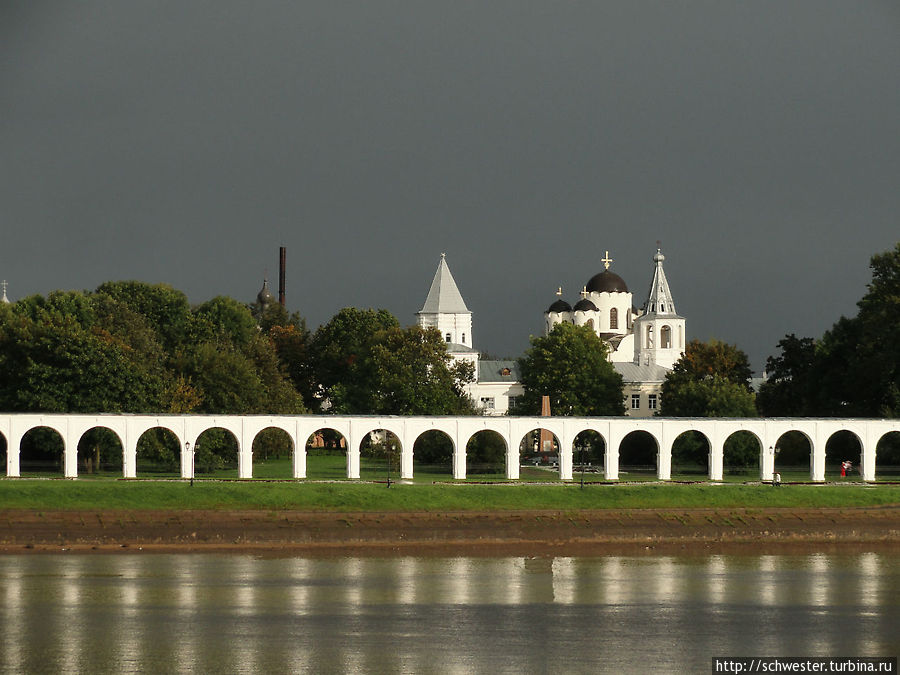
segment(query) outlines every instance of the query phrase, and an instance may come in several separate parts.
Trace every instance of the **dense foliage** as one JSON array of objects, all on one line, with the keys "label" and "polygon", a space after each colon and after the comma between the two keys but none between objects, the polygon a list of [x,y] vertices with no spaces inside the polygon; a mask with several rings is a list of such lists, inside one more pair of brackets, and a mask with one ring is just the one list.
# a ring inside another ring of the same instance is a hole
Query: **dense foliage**
[{"label": "dense foliage", "polygon": [[525,391],[516,404],[514,414],[533,415],[540,414],[542,396],[549,396],[552,415],[595,416],[624,414],[623,393],[623,381],[607,358],[607,345],[589,327],[559,323],[545,337],[531,337],[531,347],[518,362]]},{"label": "dense foliage", "polygon": [[900,414],[900,243],[894,249],[874,256],[871,260],[872,278],[866,293],[858,303],[858,314],[853,318],[842,317],[818,340],[788,335],[778,343],[781,354],[769,358],[767,362],[768,381],[760,388],[759,403],[761,413],[768,416],[824,416],[897,418]]}]

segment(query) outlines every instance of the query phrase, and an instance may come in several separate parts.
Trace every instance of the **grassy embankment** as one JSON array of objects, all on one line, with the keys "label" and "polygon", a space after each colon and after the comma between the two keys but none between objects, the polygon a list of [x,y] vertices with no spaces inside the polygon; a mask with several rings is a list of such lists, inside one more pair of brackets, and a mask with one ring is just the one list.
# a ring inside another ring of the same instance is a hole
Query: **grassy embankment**
[{"label": "grassy embankment", "polygon": [[242,509],[340,511],[416,511],[629,509],[652,508],[821,508],[849,508],[900,504],[900,486],[830,485],[809,486],[723,485],[592,485],[580,490],[577,482],[566,485],[448,485],[396,484],[389,489],[383,484],[276,482],[231,482],[197,481],[194,486],[179,481],[45,480],[0,480],[0,509],[92,510],[197,509]]}]

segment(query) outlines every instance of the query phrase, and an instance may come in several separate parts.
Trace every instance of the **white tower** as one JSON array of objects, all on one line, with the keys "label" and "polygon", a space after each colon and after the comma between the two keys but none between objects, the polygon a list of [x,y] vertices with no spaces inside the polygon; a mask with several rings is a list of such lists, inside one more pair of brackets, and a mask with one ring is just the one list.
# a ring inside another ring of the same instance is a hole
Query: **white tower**
[{"label": "white tower", "polygon": [[685,339],[685,319],[677,315],[675,306],[663,268],[664,256],[659,249],[653,259],[656,265],[653,278],[647,300],[643,308],[643,314],[634,320],[634,364],[647,365],[655,364],[671,369],[684,352]]},{"label": "white tower", "polygon": [[6,280],[3,280],[1,285],[0,283],[0,288],[2,288],[2,297],[0,297],[0,303],[7,304],[11,304],[11,303],[7,296],[7,284]]},{"label": "white tower", "polygon": [[418,326],[437,328],[447,343],[472,348],[472,313],[467,307],[451,274],[444,255],[442,252],[440,261],[423,307],[417,314]]}]

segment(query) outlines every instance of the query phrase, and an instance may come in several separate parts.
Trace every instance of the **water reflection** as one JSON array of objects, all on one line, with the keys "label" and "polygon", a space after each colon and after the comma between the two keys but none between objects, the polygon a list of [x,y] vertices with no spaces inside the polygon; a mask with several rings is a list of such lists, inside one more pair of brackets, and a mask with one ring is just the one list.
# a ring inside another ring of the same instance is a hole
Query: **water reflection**
[{"label": "water reflection", "polygon": [[888,655],[896,650],[896,625],[900,625],[900,556],[872,552],[855,555],[757,556],[656,557],[546,558],[257,559],[247,556],[162,555],[82,556],[0,556],[0,672],[47,671],[76,672],[92,671],[377,672],[443,672],[562,670],[572,672],[708,669],[711,655],[801,655],[831,654]]}]

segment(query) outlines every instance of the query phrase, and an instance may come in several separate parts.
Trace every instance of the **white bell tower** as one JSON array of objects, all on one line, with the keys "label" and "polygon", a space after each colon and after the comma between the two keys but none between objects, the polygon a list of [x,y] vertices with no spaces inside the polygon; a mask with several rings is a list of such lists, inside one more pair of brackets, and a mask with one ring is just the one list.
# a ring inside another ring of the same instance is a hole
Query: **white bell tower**
[{"label": "white bell tower", "polygon": [[634,363],[638,365],[657,365],[671,369],[684,352],[685,340],[685,319],[677,314],[675,306],[663,268],[664,257],[659,248],[653,259],[656,265],[653,278],[647,300],[643,308],[643,314],[634,320]]}]

